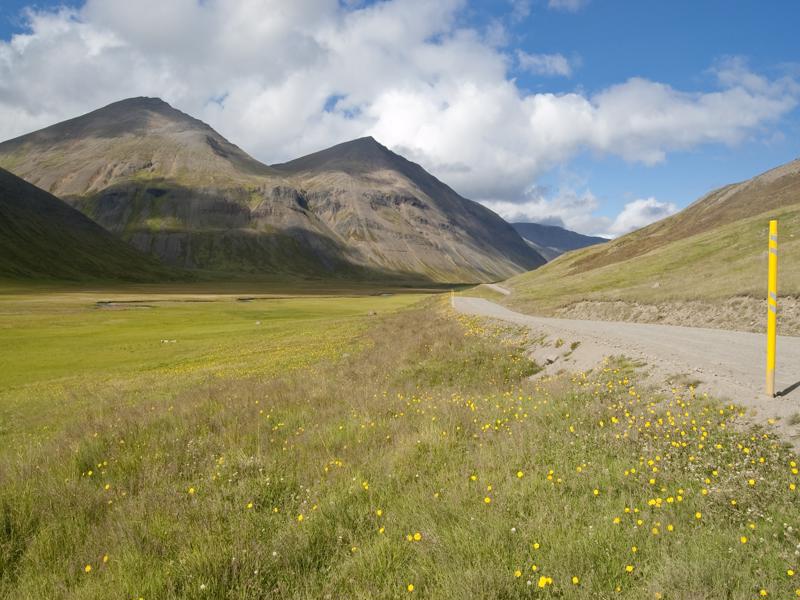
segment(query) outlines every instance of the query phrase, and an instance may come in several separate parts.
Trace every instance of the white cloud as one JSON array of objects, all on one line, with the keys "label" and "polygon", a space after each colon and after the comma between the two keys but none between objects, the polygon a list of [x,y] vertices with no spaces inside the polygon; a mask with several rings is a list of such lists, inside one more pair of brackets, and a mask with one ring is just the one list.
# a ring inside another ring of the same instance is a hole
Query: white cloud
[{"label": "white cloud", "polygon": [[625,234],[676,213],[678,209],[674,203],[662,202],[651,197],[646,199],[638,199],[627,203],[608,228],[607,233],[614,237]]},{"label": "white cloud", "polygon": [[568,60],[562,54],[531,54],[518,49],[517,54],[518,63],[521,70],[540,75],[551,75],[570,76],[572,73],[572,69]]},{"label": "white cloud", "polygon": [[529,192],[524,202],[493,201],[485,203],[509,222],[533,222],[558,225],[581,233],[611,238],[620,236],[676,213],[679,208],[673,203],[659,201],[652,197],[645,199],[638,199],[627,203],[615,218],[595,214],[600,207],[600,202],[590,190],[577,191],[570,188],[559,189],[555,194],[548,197],[546,190],[535,188]]},{"label": "white cloud", "polygon": [[577,12],[589,4],[590,0],[548,0],[548,8],[572,12]]},{"label": "white cloud", "polygon": [[[527,206],[532,200],[525,194],[542,174],[585,150],[646,164],[661,162],[669,152],[711,143],[734,144],[753,136],[773,134],[771,126],[798,104],[800,90],[793,78],[769,79],[751,71],[737,58],[714,65],[708,91],[683,91],[655,81],[633,78],[594,93],[531,93],[521,89],[510,73],[516,55],[502,51],[502,30],[481,31],[464,26],[465,0],[391,0],[367,6],[335,0],[173,0],[87,0],[83,8],[28,12],[29,31],[0,44],[0,140],[78,115],[121,98],[142,95],[158,96],[207,122],[263,162],[279,162],[355,137],[371,135],[418,162],[466,196],[483,201]],[[612,222],[593,221],[590,197],[577,193],[585,204],[564,198],[571,214],[564,220],[587,232],[608,231]],[[563,74],[571,65],[556,54],[538,63]],[[518,18],[527,13],[529,2],[515,2]],[[549,205],[538,203],[543,219]],[[580,7],[562,0],[561,8]],[[582,225],[580,210],[589,211]]]},{"label": "white cloud", "polygon": [[531,0],[510,0],[510,4],[512,8],[511,15],[510,15],[512,22],[520,22],[526,19],[531,14]]},{"label": "white cloud", "polygon": [[555,194],[548,194],[547,189],[535,188],[529,190],[523,202],[499,201],[484,202],[490,208],[510,222],[533,222],[557,225],[589,235],[608,235],[606,231],[611,223],[609,218],[594,214],[600,208],[600,202],[590,190],[578,191],[568,187],[557,190]]}]

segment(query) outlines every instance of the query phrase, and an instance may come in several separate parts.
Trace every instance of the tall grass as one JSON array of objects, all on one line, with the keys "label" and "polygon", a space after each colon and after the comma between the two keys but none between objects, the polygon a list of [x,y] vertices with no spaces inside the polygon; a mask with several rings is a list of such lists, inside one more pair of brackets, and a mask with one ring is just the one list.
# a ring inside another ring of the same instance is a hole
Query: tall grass
[{"label": "tall grass", "polygon": [[0,467],[0,598],[512,598],[535,597],[624,598],[722,598],[791,597],[800,586],[790,574],[797,566],[797,460],[770,433],[734,427],[740,413],[680,388],[664,399],[637,388],[633,369],[620,359],[590,373],[534,383],[527,378],[538,370],[525,356],[525,333],[455,316],[438,300],[376,319],[352,353],[278,377],[220,378],[164,398],[143,390],[140,403],[119,407],[112,393],[97,399],[93,410],[62,432],[8,454]]}]

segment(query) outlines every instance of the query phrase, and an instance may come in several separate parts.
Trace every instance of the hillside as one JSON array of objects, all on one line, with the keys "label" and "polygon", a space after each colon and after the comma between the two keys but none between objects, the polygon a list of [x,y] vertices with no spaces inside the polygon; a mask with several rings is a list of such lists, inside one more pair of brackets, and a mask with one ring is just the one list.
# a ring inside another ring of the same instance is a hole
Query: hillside
[{"label": "hillside", "polygon": [[[298,277],[421,280],[460,282],[498,280],[545,262],[517,236],[507,236],[509,227],[492,212],[458,196],[419,167],[392,153],[392,165],[374,161],[369,152],[355,156],[340,153],[347,144],[275,168],[263,165],[203,123],[155,98],[135,98],[117,102],[88,114],[0,144],[0,165],[68,202],[108,230],[143,251],[159,256],[166,264],[226,274],[278,274]],[[334,187],[313,185],[315,175],[337,183]],[[338,169],[346,162],[348,171],[359,170],[355,178]],[[309,165],[309,169],[293,169],[294,164]],[[322,155],[327,161],[314,162]]]},{"label": "hillside", "polygon": [[511,278],[507,284],[514,292],[505,302],[524,311],[572,317],[726,327],[757,331],[762,328],[765,311],[768,221],[773,217],[779,220],[780,263],[779,267],[780,331],[787,334],[800,334],[800,261],[795,259],[800,253],[800,161],[794,161],[749,180],[713,191],[673,216],[610,242],[570,253],[536,271]]},{"label": "hillside", "polygon": [[550,261],[564,253],[569,251],[607,242],[606,238],[584,235],[558,226],[535,223],[518,223],[511,223],[512,226],[526,242],[547,260]]},{"label": "hillside", "polygon": [[83,281],[93,279],[109,279],[135,281],[150,281],[177,276],[153,259],[142,254],[60,200],[0,168],[0,279],[27,279]]},{"label": "hillside", "polygon": [[305,190],[310,209],[339,236],[364,257],[380,257],[380,263],[393,269],[412,268],[437,280],[457,273],[458,280],[465,280],[476,272],[483,281],[538,267],[546,261],[531,250],[505,221],[481,205],[464,198],[416,164],[391,151],[369,136],[352,141],[273,167],[296,182]]}]

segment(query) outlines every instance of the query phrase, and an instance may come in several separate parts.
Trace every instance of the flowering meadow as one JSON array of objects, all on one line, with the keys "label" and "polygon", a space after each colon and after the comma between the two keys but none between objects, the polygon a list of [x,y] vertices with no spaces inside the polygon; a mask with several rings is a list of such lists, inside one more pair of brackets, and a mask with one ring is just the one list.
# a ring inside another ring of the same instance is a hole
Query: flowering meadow
[{"label": "flowering meadow", "polygon": [[[800,507],[798,459],[772,432],[747,426],[738,407],[719,403],[688,387],[661,394],[640,385],[635,364],[615,356],[591,371],[540,379],[526,352],[535,339],[525,331],[455,315],[442,297],[282,300],[280,305],[194,307],[177,342],[164,350],[188,354],[148,360],[133,351],[134,371],[111,355],[102,374],[22,382],[0,395],[0,598],[80,598],[164,599],[524,598],[800,598]],[[202,351],[180,350],[208,309],[232,311],[209,339],[194,331]],[[255,333],[224,332],[241,307],[249,324],[261,321]],[[219,369],[210,346],[220,344]],[[20,333],[11,326],[0,337]]]}]

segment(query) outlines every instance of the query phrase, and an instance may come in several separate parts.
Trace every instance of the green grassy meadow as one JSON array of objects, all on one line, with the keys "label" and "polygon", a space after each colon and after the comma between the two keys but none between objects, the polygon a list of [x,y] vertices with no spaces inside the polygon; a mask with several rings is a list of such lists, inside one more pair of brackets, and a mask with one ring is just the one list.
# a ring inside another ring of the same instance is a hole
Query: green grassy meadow
[{"label": "green grassy meadow", "polygon": [[[677,388],[665,397],[638,386],[636,369],[620,356],[590,372],[534,381],[528,378],[540,369],[526,357],[527,332],[455,315],[443,295],[311,296],[238,301],[235,296],[183,294],[92,292],[8,293],[0,303],[0,598],[246,599],[267,598],[786,598],[800,596],[798,460],[771,432],[744,427],[739,410]],[[97,308],[98,299],[120,304]]]},{"label": "green grassy meadow", "polygon": [[320,296],[292,297],[196,293],[192,288],[160,287],[154,292],[113,289],[108,292],[11,293],[0,296],[0,413],[9,418],[55,427],[72,417],[77,403],[90,410],[96,393],[109,389],[119,390],[123,399],[139,396],[143,390],[161,396],[217,379],[242,379],[277,375],[334,357],[358,345],[358,337],[368,323],[367,314],[395,310],[420,299],[413,295],[332,297]]}]

